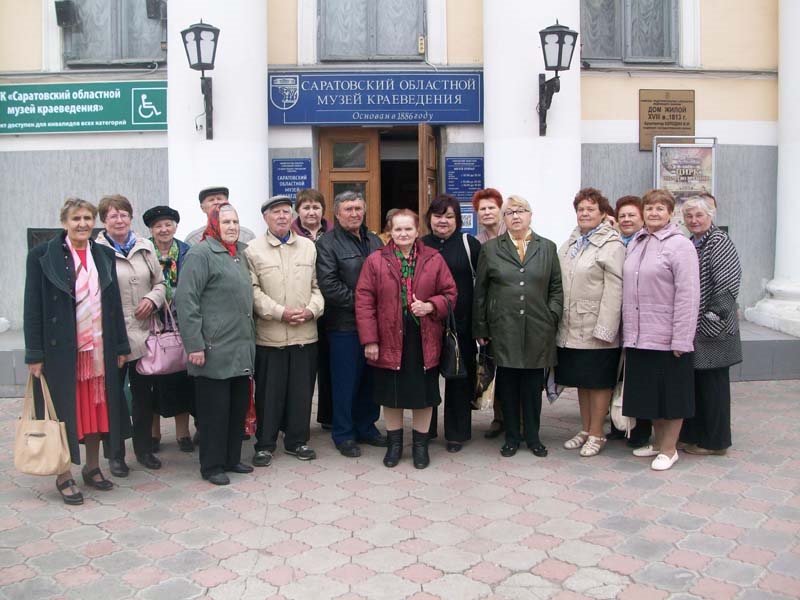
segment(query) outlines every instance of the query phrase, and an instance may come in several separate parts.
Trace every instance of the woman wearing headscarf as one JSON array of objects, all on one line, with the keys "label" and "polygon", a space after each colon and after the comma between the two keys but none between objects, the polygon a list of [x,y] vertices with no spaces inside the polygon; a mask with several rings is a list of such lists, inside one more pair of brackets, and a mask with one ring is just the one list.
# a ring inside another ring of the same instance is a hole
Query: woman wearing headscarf
[{"label": "woman wearing headscarf", "polygon": [[[99,447],[101,438],[107,440],[112,448],[118,448],[130,434],[130,422],[118,375],[130,349],[123,317],[113,251],[91,240],[97,209],[85,200],[70,197],[62,206],[60,219],[65,232],[30,250],[27,261],[24,310],[25,362],[34,377],[46,376],[58,418],[65,423],[72,464],[80,464],[79,442],[86,447],[86,466],[81,470],[85,484],[101,491],[111,490],[113,483],[104,477],[99,467]],[[57,475],[56,486],[66,505],[83,504],[83,496],[77,487],[70,470]]]},{"label": "woman wearing headscarf", "polygon": [[[162,270],[156,258],[154,245],[147,239],[139,236],[131,229],[133,210],[128,199],[119,194],[102,198],[97,209],[105,228],[97,237],[97,244],[113,248],[116,258],[115,262],[127,332],[131,348],[131,352],[120,376],[123,381],[127,373],[130,384],[131,398],[131,413],[133,424],[133,447],[137,462],[149,469],[161,469],[161,461],[152,453],[152,424],[156,398],[152,389],[157,377],[138,374],[136,367],[138,361],[146,352],[146,343],[151,327],[151,318],[164,304],[166,290]],[[119,477],[126,477],[129,470],[125,460],[125,447],[112,448],[109,463],[112,474]]]},{"label": "woman wearing headscarf", "polygon": [[[165,327],[177,322],[178,317],[173,300],[179,277],[189,245],[174,237],[181,217],[177,211],[167,206],[156,206],[146,211],[142,218],[151,233],[150,241],[154,244],[157,259],[164,275],[166,291],[165,296],[165,305],[160,313],[161,319]],[[153,418],[152,434],[153,452],[159,452],[161,438],[160,417],[174,417],[177,441],[179,449],[184,452],[193,452],[194,446],[189,430],[189,415],[194,409],[194,384],[185,370],[174,374],[159,376],[154,383],[154,391],[156,398],[156,411]],[[165,313],[170,310],[170,319]]]},{"label": "woman wearing headscarf", "polygon": [[224,204],[210,211],[202,241],[191,248],[186,257],[176,295],[177,309],[180,315],[180,331],[189,360],[188,374],[195,378],[195,401],[200,430],[200,457],[201,477],[216,485],[226,485],[231,482],[225,472],[250,473],[254,468],[241,462],[241,449],[245,418],[253,391],[252,382],[255,353],[255,327],[253,317],[253,288],[245,254],[246,245],[239,241],[239,223],[237,211],[229,204]]}]

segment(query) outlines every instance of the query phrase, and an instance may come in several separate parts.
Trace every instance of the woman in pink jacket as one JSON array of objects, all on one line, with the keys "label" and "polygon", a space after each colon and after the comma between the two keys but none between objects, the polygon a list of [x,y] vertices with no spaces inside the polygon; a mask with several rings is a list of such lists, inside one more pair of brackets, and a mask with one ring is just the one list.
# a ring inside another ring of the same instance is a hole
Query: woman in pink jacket
[{"label": "woman in pink jacket", "polygon": [[667,190],[650,190],[643,197],[645,227],[637,233],[629,244],[623,270],[623,344],[626,349],[626,364],[623,412],[626,416],[654,420],[655,443],[634,450],[634,456],[655,457],[650,468],[660,471],[670,469],[678,459],[676,445],[684,418],[694,416],[693,345],[700,299],[698,258],[693,244],[670,219],[676,202]]}]

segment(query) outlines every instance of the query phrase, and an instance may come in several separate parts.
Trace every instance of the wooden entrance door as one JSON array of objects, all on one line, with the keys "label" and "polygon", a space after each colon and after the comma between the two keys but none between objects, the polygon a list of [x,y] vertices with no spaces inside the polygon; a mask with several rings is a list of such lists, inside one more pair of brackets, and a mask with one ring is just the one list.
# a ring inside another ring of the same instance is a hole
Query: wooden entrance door
[{"label": "wooden entrance door", "polygon": [[351,190],[362,194],[367,204],[366,225],[372,231],[381,232],[380,167],[379,134],[376,128],[355,128],[321,128],[319,134],[320,156],[320,189],[325,197],[328,220],[333,219],[333,201],[335,196],[344,191]]},{"label": "wooden entrance door", "polygon": [[434,129],[426,123],[420,123],[418,127],[418,162],[419,184],[419,212],[420,218],[425,214],[432,200],[438,193],[438,160],[437,141]]}]

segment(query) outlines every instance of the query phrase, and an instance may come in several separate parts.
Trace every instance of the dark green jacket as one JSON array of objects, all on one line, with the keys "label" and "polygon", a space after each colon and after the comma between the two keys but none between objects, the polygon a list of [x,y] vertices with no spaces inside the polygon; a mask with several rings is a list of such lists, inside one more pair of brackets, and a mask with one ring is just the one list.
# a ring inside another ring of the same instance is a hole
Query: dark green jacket
[{"label": "dark green jacket", "polygon": [[255,330],[253,316],[253,292],[250,274],[244,252],[247,245],[238,242],[236,257],[232,257],[218,241],[209,238],[191,247],[185,258],[175,296],[177,311],[180,316],[180,332],[187,353],[205,351],[205,363],[202,368],[189,364],[188,371],[190,375],[216,379],[226,379],[253,374],[255,351]]},{"label": "dark green jacket", "polygon": [[503,234],[485,243],[479,257],[473,307],[473,335],[477,338],[489,338],[498,367],[529,369],[550,367],[556,365],[556,351],[555,338],[563,302],[561,275],[556,246],[553,242],[534,233],[526,251],[525,260],[521,263],[515,246],[508,234]]},{"label": "dark green jacket", "polygon": [[[77,433],[76,410],[77,336],[75,314],[75,275],[73,261],[65,242],[65,233],[34,248],[28,253],[25,285],[24,310],[25,364],[43,363],[43,372],[49,387],[58,418],[66,424],[72,463],[80,464],[80,453]],[[118,448],[131,433],[130,419],[118,377],[117,356],[130,354],[130,350],[115,269],[115,255],[113,250],[90,241],[91,254],[97,269],[101,300],[106,397],[109,421],[109,442],[111,448]],[[38,406],[41,397],[38,385],[34,385]]]}]

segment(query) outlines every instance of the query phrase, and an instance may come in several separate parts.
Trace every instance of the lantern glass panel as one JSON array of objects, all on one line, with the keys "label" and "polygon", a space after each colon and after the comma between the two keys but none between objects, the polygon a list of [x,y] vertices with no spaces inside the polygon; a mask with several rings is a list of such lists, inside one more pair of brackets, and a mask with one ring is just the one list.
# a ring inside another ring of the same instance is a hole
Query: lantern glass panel
[{"label": "lantern glass panel", "polygon": [[550,69],[557,68],[559,63],[559,45],[558,43],[559,37],[556,33],[544,35],[544,53],[546,68]]},{"label": "lantern glass panel", "polygon": [[200,57],[203,63],[212,64],[214,56],[215,40],[214,41],[215,36],[213,32],[209,31],[200,31]]},{"label": "lantern glass panel", "polygon": [[569,69],[575,45],[575,37],[567,33],[564,37],[564,42],[562,50],[560,67],[563,71]]},{"label": "lantern glass panel", "polygon": [[197,49],[197,45],[195,39],[195,35],[193,31],[187,31],[185,37],[185,45],[190,65],[194,65],[198,63]]}]

